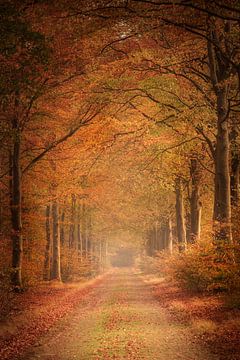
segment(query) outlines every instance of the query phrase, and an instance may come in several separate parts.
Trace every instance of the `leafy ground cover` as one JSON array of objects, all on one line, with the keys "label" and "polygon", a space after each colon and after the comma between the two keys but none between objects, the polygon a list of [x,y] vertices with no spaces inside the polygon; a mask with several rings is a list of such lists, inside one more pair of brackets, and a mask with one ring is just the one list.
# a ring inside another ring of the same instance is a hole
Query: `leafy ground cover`
[{"label": "leafy ground cover", "polygon": [[19,295],[18,309],[16,308],[8,321],[8,326],[15,319],[15,327],[10,331],[1,332],[0,355],[1,359],[35,360],[39,359],[50,360],[67,360],[71,359],[88,360],[208,360],[235,360],[240,359],[238,354],[239,346],[239,313],[235,310],[224,307],[223,297],[219,296],[205,296],[193,295],[159,279],[154,279],[149,276],[141,276],[132,269],[116,269],[103,277],[81,286],[42,288]]},{"label": "leafy ground cover", "polygon": [[70,312],[88,295],[93,291],[94,287],[102,281],[101,276],[97,279],[81,283],[69,285],[51,284],[47,286],[41,286],[19,294],[15,295],[13,304],[11,304],[12,309],[7,318],[1,321],[0,332],[0,358],[3,360],[11,359],[12,360],[17,359],[30,347],[37,342],[38,338],[47,332],[60,319]]},{"label": "leafy ground cover", "polygon": [[190,291],[184,290],[176,285],[170,284],[163,280],[156,283],[150,277],[146,277],[146,282],[152,284],[153,292],[155,296],[163,308],[167,310],[168,317],[172,322],[187,324],[192,327],[193,335],[199,343],[206,345],[219,360],[223,359],[236,360],[240,359],[240,309],[235,306],[235,297],[238,297],[238,294],[227,294],[227,299],[225,294],[204,294],[194,293]]}]

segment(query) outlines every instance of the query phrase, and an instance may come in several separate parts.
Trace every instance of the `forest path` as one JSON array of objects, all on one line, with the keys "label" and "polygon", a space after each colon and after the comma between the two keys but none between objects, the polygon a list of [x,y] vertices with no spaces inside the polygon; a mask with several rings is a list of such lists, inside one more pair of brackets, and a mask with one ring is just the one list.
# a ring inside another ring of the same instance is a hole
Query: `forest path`
[{"label": "forest path", "polygon": [[119,269],[112,273],[86,297],[72,313],[66,316],[54,327],[24,356],[23,360],[34,360],[38,359],[47,360],[108,360],[112,359],[119,360],[152,360],[156,359],[163,360],[191,360],[213,360],[214,356],[194,342],[194,338],[190,325],[186,325],[169,322],[165,311],[154,297],[150,287],[131,269]]}]

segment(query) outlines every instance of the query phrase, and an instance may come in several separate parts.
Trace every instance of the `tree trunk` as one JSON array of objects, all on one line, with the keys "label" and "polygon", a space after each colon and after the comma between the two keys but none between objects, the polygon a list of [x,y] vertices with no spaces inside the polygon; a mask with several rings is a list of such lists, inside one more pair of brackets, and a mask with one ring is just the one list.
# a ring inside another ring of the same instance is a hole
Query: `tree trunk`
[{"label": "tree trunk", "polygon": [[176,199],[176,215],[177,231],[178,243],[179,251],[181,252],[185,251],[186,245],[186,232],[184,214],[184,208],[183,199],[182,188],[181,179],[177,178],[175,183]]},{"label": "tree trunk", "polygon": [[224,34],[219,33],[215,19],[211,17],[212,18],[208,18],[208,24],[207,33],[209,40],[207,44],[209,66],[211,83],[216,96],[217,124],[217,133],[215,157],[215,182],[214,215],[213,213],[215,240],[218,242],[223,241],[231,242],[232,238],[231,227],[231,202],[230,179],[230,167],[229,160],[230,151],[229,128],[229,108],[228,95],[232,71],[230,62],[223,61],[223,57],[220,51],[214,44],[218,44],[223,52],[227,52],[225,57],[229,58],[231,52],[230,45],[226,47],[226,42],[223,43],[222,39],[228,42],[230,34],[230,23],[227,21],[223,28]]},{"label": "tree trunk", "polygon": [[20,157],[21,143],[21,133],[19,129],[19,124],[16,118],[12,121],[13,137],[13,151],[12,158],[10,163],[11,171],[11,186],[10,190],[11,214],[11,223],[12,229],[11,233],[12,245],[12,276],[11,278],[13,287],[17,291],[21,290],[22,286],[22,256],[23,250],[22,227],[22,205],[21,200],[22,200],[21,177]]},{"label": "tree trunk", "polygon": [[99,243],[99,260],[100,268],[100,272],[102,272],[102,254],[103,256],[102,251],[102,241],[100,238]]},{"label": "tree trunk", "polygon": [[87,240],[86,217],[86,206],[83,200],[82,209],[81,225],[82,229],[82,249],[85,254],[85,257],[87,257]]},{"label": "tree trunk", "polygon": [[158,228],[158,224],[156,221],[152,229],[153,235],[153,244],[154,252],[159,251],[160,249],[161,238],[161,234]]},{"label": "tree trunk", "polygon": [[187,205],[185,212],[186,216],[185,214],[185,219],[186,235],[186,240],[187,244],[190,243],[191,243],[191,211],[192,210],[188,211],[188,207]]},{"label": "tree trunk", "polygon": [[74,247],[75,241],[75,226],[76,208],[76,200],[75,195],[72,195],[71,198],[71,216],[69,230],[69,247],[72,248]]},{"label": "tree trunk", "polygon": [[217,100],[218,116],[218,125],[216,149],[215,170],[215,198],[214,219],[215,239],[231,242],[232,238],[231,231],[231,200],[230,181],[229,152],[230,150],[229,133],[227,117],[228,108],[227,101],[227,96],[225,87],[223,86],[218,92]]},{"label": "tree trunk", "polygon": [[105,267],[107,267],[108,261],[108,242],[109,241],[105,240]]},{"label": "tree trunk", "polygon": [[[88,237],[87,235],[88,251],[90,259],[91,262],[92,260],[92,219],[91,212],[88,217],[87,226],[87,227],[88,232],[87,230]],[[92,267],[92,264],[91,265]]]},{"label": "tree trunk", "polygon": [[202,206],[200,199],[200,190],[201,178],[199,165],[197,159],[191,159],[190,168],[192,186],[190,203],[191,213],[191,218],[190,239],[190,243],[195,243],[196,241],[200,239],[201,222],[201,218]]},{"label": "tree trunk", "polygon": [[59,225],[58,221],[59,221],[58,205],[56,201],[54,201],[52,207],[53,228],[53,248],[52,263],[51,280],[55,279],[61,281],[61,277],[60,250],[60,244],[59,229]]},{"label": "tree trunk", "polygon": [[61,216],[60,231],[60,242],[61,246],[63,246],[65,242],[65,224],[64,226],[65,220],[65,211],[66,210],[62,209]]},{"label": "tree trunk", "polygon": [[240,171],[240,158],[239,154],[235,154],[234,158],[232,158],[231,166],[232,170],[231,175],[231,194],[232,204],[233,206],[237,206],[239,205],[240,193],[239,195],[240,181],[240,175],[239,177]]},{"label": "tree trunk", "polygon": [[237,133],[236,136],[232,139],[231,150],[231,197],[231,201],[232,205],[236,207],[237,206],[239,205],[240,193],[239,195],[240,189],[240,156],[239,147],[236,142],[237,140]]},{"label": "tree trunk", "polygon": [[79,202],[78,206],[77,223],[77,237],[78,241],[77,239],[78,247],[78,252],[80,256],[80,260],[82,261],[82,257],[83,247],[82,241],[81,224],[81,205]]},{"label": "tree trunk", "polygon": [[166,231],[166,224],[164,224],[163,226],[162,224],[160,231],[160,235],[159,250],[161,251],[166,249],[167,236]]},{"label": "tree trunk", "polygon": [[154,256],[155,250],[155,232],[153,228],[151,228],[151,230],[149,232],[149,256]]},{"label": "tree trunk", "polygon": [[50,276],[50,258],[51,240],[50,221],[50,209],[51,211],[50,205],[47,205],[46,208],[46,220],[45,224],[46,234],[46,245],[45,250],[44,267],[43,276],[44,280],[49,280]]},{"label": "tree trunk", "polygon": [[2,194],[0,191],[0,238],[2,233],[3,217],[3,203]]},{"label": "tree trunk", "polygon": [[171,256],[173,249],[173,241],[172,226],[172,222],[170,217],[169,216],[168,221],[166,227],[166,250]]}]

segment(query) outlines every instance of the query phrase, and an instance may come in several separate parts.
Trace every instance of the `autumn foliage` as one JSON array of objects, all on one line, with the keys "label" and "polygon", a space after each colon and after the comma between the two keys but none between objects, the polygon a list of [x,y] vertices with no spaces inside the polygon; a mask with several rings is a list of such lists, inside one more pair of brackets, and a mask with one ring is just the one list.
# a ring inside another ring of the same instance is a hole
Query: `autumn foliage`
[{"label": "autumn foliage", "polygon": [[[135,262],[126,250],[133,249],[142,270],[155,272],[176,280],[184,287],[199,291],[238,292],[240,284],[239,185],[240,154],[239,150],[239,5],[234,1],[219,2],[167,1],[163,3],[151,1],[73,1],[71,5],[66,1],[28,1],[3,0],[0,5],[0,68],[1,72],[0,83],[0,143],[0,244],[1,252],[0,267],[2,310],[4,316],[8,313],[14,291],[21,292],[44,282],[73,282],[94,277],[108,269],[112,258],[112,265],[131,265]],[[123,259],[117,260],[116,253]]]}]

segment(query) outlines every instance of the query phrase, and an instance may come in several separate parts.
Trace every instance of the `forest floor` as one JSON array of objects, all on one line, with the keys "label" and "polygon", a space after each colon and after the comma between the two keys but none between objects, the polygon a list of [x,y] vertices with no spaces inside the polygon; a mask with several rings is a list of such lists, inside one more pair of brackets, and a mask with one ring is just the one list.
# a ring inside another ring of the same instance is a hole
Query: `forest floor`
[{"label": "forest floor", "polygon": [[[189,294],[161,280],[141,276],[131,269],[116,269],[100,278],[80,286],[70,287],[43,288],[35,291],[20,295],[18,309],[13,313],[5,326],[5,330],[0,332],[0,358],[4,360],[16,359],[33,360],[39,359],[48,360],[108,360],[112,359],[119,360],[212,360],[240,360],[240,334],[239,330],[240,318],[238,311],[223,309],[221,297],[215,296],[202,296]],[[15,319],[15,325],[11,327],[11,319]]]}]

